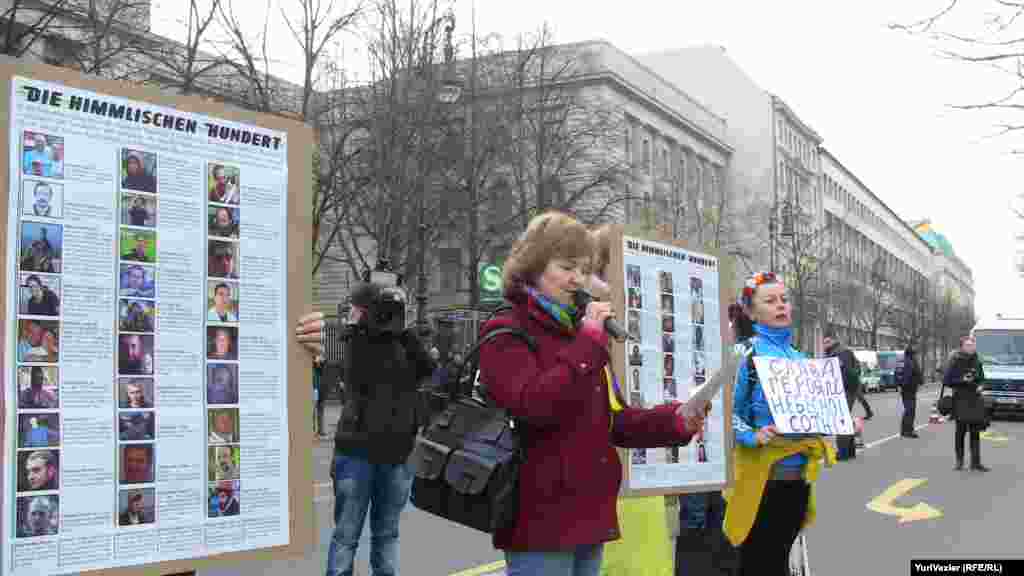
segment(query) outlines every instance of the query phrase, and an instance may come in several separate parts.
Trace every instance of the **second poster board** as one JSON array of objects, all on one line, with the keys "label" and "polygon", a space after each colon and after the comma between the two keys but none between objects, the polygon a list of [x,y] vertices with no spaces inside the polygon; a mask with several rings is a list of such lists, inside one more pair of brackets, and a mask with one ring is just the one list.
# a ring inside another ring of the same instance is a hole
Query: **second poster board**
[{"label": "second poster board", "polygon": [[[724,365],[725,354],[731,353],[731,337],[727,314],[728,303],[732,297],[732,262],[714,250],[693,250],[684,242],[653,232],[628,229],[613,241],[611,258],[613,302],[631,337],[627,342],[614,344],[612,358],[616,372],[622,375],[622,390],[630,406],[649,408],[662,403],[687,400],[694,389],[705,382]],[[721,490],[732,483],[732,385],[726,385],[714,399],[704,429],[686,446],[664,448],[619,450],[624,470],[621,492],[623,496],[649,496]]]}]

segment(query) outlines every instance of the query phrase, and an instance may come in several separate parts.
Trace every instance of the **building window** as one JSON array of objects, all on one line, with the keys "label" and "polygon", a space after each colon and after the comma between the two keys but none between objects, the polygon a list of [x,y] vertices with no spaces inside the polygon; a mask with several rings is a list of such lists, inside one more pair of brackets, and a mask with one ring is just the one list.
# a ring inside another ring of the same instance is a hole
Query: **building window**
[{"label": "building window", "polygon": [[650,173],[650,164],[651,160],[650,155],[650,139],[645,136],[642,142],[641,158],[642,170],[646,173]]}]

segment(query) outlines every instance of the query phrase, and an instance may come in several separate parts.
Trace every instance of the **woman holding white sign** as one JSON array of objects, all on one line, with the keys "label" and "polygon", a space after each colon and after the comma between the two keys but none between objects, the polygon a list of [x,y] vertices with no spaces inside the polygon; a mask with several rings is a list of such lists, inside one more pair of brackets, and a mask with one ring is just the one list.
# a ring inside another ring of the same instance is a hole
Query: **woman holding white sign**
[{"label": "woman holding white sign", "polygon": [[735,485],[724,492],[728,502],[723,529],[731,543],[739,548],[740,575],[788,576],[790,550],[800,531],[814,521],[815,505],[812,484],[817,476],[822,458],[830,466],[835,460],[835,450],[820,437],[791,439],[779,435],[767,399],[753,362],[753,357],[779,357],[799,360],[807,357],[792,346],[792,310],[785,285],[771,272],[757,273],[747,280],[740,297],[743,313],[734,323],[737,340],[744,343],[743,354],[745,358],[738,366],[733,409]]}]

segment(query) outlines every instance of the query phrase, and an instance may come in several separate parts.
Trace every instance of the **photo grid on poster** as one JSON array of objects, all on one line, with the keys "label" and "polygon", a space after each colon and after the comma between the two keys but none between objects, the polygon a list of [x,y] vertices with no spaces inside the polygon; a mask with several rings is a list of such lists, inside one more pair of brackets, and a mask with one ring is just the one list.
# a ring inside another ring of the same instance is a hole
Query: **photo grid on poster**
[{"label": "photo grid on poster", "polygon": [[158,240],[155,225],[158,207],[157,154],[137,148],[120,148],[116,159],[119,177],[118,214],[120,218],[117,249],[119,269],[116,350],[118,408],[117,413],[117,477],[116,526],[122,529],[155,523],[157,519],[157,414],[156,410],[157,374],[157,331],[159,303],[157,270]]},{"label": "photo grid on poster", "polygon": [[63,216],[63,178],[64,138],[53,134],[25,130],[19,135],[20,181],[11,182],[11,187],[20,192],[17,226],[17,300],[15,441],[14,476],[16,480],[14,534],[17,539],[44,537],[58,534],[60,530],[60,492],[62,467],[61,370],[64,229]]},{"label": "photo grid on poster", "polygon": [[210,162],[206,168],[208,200],[207,216],[207,306],[205,339],[206,357],[206,375],[208,500],[207,517],[212,518],[238,516],[240,512],[240,439],[238,365],[240,276],[238,269],[240,257],[240,169],[235,165]]},{"label": "photo grid on poster", "polygon": [[[624,237],[625,296],[627,311],[627,328],[633,340],[626,343],[626,369],[631,406],[651,407],[657,404],[687,401],[697,387],[704,383],[720,361],[721,346],[717,327],[707,324],[718,320],[716,260],[660,243]],[[685,446],[630,450],[630,487],[634,489],[665,487],[679,483],[724,481],[724,467],[717,448],[721,440],[712,433],[720,428],[714,416],[721,417],[721,393],[712,403],[712,412],[701,431]]]}]

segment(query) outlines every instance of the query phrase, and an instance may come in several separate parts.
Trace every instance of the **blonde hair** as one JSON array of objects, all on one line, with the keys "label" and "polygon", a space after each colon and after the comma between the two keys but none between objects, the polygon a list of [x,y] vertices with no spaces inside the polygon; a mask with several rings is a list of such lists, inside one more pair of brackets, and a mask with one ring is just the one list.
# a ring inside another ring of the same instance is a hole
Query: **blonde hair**
[{"label": "blonde hair", "polygon": [[557,258],[572,259],[582,258],[591,259],[594,253],[594,239],[584,225],[570,215],[555,211],[549,211],[534,217],[529,223],[526,229],[515,242],[503,267],[503,280],[506,288],[518,282],[532,284],[543,273],[549,262]]},{"label": "blonde hair", "polygon": [[602,278],[606,276],[607,268],[610,264],[612,245],[613,241],[623,229],[623,226],[619,224],[603,224],[593,231],[594,245],[594,255],[592,261],[592,272]]}]

